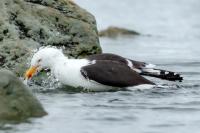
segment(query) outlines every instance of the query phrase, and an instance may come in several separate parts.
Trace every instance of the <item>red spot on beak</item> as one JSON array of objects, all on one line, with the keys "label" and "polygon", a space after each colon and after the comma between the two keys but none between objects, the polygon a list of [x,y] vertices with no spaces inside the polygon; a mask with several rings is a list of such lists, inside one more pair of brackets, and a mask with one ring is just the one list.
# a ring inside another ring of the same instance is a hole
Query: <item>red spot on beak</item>
[{"label": "red spot on beak", "polygon": [[37,72],[37,68],[39,68],[34,66],[30,68],[26,71],[25,75],[25,79],[31,79]]}]

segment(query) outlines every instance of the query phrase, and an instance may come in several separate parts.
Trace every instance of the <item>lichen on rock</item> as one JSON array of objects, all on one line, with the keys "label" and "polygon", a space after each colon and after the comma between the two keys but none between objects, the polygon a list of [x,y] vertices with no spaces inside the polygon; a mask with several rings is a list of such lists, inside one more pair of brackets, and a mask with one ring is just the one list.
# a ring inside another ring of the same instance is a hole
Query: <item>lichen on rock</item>
[{"label": "lichen on rock", "polygon": [[64,53],[69,56],[77,58],[81,58],[88,55],[99,53],[101,53],[101,47],[100,49],[98,34],[96,26],[96,22],[94,16],[89,13],[72,2],[68,0],[1,0],[0,3],[0,68],[7,68],[12,70],[20,76],[22,76],[25,69],[24,65],[28,61],[27,59],[32,53],[33,49],[36,49],[42,46],[49,46],[64,47]]}]

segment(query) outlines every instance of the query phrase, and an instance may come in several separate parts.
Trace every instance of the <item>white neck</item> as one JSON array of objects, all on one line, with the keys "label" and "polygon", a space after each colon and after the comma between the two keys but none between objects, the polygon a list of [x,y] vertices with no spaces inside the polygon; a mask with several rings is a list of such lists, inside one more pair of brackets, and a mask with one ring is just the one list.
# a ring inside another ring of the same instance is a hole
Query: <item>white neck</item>
[{"label": "white neck", "polygon": [[69,59],[65,57],[58,57],[60,58],[56,58],[53,62],[50,63],[52,64],[50,68],[52,73],[61,83],[77,87],[83,84],[81,83],[84,83],[83,80],[85,81],[85,78],[81,76],[81,72],[80,71],[82,67],[90,63],[89,62],[89,61],[85,59]]},{"label": "white neck", "polygon": [[67,56],[66,58],[64,55],[60,55],[58,56],[53,58],[49,58],[49,60],[47,61],[48,67],[51,69],[53,69],[57,66],[55,65],[60,65],[60,63],[65,62],[67,62],[69,60]]}]

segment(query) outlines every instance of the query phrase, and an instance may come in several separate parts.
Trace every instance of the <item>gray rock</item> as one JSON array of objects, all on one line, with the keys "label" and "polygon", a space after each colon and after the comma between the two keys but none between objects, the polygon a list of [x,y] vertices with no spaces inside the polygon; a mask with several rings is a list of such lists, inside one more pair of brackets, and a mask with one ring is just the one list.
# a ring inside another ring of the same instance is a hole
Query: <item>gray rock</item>
[{"label": "gray rock", "polygon": [[99,32],[99,36],[102,37],[106,37],[115,38],[119,36],[127,36],[130,35],[128,36],[132,35],[130,36],[140,35],[138,32],[131,30],[123,28],[116,27],[112,26],[111,26],[106,29]]},{"label": "gray rock", "polygon": [[10,121],[21,121],[25,120],[30,117],[40,117],[46,115],[46,113],[43,108],[39,102],[31,93],[23,83],[12,73],[10,71],[1,69],[0,72],[0,118],[0,124],[1,122]]},{"label": "gray rock", "polygon": [[27,59],[32,54],[32,50],[38,48],[42,46],[49,46],[63,47],[66,55],[77,58],[92,54],[101,53],[101,47],[100,49],[98,34],[96,26],[96,22],[94,16],[89,13],[72,2],[68,0],[0,0],[0,68],[8,68],[15,72],[18,76],[22,76],[24,71],[25,71]]}]

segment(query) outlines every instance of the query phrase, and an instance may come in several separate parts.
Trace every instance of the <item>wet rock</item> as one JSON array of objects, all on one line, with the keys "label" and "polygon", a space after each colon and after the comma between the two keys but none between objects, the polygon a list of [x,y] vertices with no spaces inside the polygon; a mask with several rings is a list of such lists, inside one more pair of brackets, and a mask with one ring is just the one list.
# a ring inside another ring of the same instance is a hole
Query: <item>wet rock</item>
[{"label": "wet rock", "polygon": [[123,28],[116,27],[110,26],[112,27],[109,27],[106,29],[99,32],[99,36],[102,37],[106,37],[115,38],[119,36],[123,36],[132,35],[130,36],[140,35],[138,32],[131,30]]},{"label": "wet rock", "polygon": [[96,26],[96,22],[94,16],[89,13],[85,10],[81,8],[74,3],[68,0],[1,0],[0,3],[0,68],[8,68],[14,71],[20,76],[22,76],[25,69],[24,64],[29,61],[26,59],[31,55],[33,50],[42,46],[53,46],[65,48],[64,49],[65,54],[76,58],[80,58],[84,56],[92,54],[101,53],[101,49],[99,43],[98,34]]},{"label": "wet rock", "polygon": [[0,73],[0,119],[0,124],[1,122],[12,121],[22,121],[28,119],[26,118],[35,117],[40,117],[46,115],[46,113],[43,108],[39,102],[31,93],[28,89],[14,74],[7,70],[1,68]]},{"label": "wet rock", "polygon": [[7,39],[2,45],[0,42],[0,68],[6,68],[12,71],[16,74],[22,76],[23,76],[24,71],[27,69],[27,61],[29,60],[28,57],[31,57],[32,49],[36,49],[37,47],[35,46],[39,45],[39,44],[33,41],[23,40],[17,40],[19,41],[11,40]]}]

